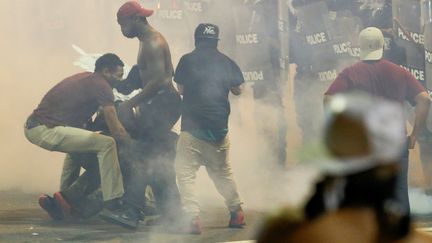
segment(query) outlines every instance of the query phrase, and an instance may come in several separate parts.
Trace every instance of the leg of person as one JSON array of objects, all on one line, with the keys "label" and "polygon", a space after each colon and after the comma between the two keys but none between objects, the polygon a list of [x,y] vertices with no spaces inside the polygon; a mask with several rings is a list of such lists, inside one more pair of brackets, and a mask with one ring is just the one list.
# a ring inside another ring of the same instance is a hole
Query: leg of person
[{"label": "leg of person", "polygon": [[138,227],[139,221],[144,219],[143,209],[146,200],[145,196],[146,188],[150,181],[152,176],[149,170],[149,166],[146,164],[141,164],[137,163],[139,164],[134,165],[132,170],[130,172],[127,185],[125,184],[124,206],[122,209],[117,211],[112,214],[106,214],[100,215],[104,218],[108,220],[112,218],[116,218],[120,225],[129,228],[134,229]]},{"label": "leg of person", "polygon": [[108,201],[114,199],[119,198],[124,194],[122,177],[118,160],[115,140],[111,137],[82,129],[62,126],[57,126],[53,128],[48,128],[45,126],[38,126],[34,128],[25,130],[26,137],[33,143],[48,150],[69,153],[95,153],[97,154],[102,186],[102,190],[104,201]]},{"label": "leg of person", "polygon": [[150,176],[147,156],[149,149],[149,144],[145,141],[136,141],[130,144],[126,148],[124,145],[120,145],[119,149],[121,154],[120,158],[122,170],[125,180],[125,193],[123,199],[124,205],[121,209],[114,212],[103,212],[99,215],[105,220],[114,222],[120,225],[131,229],[135,229],[138,227],[139,221],[142,217],[141,210],[143,207],[145,200],[145,187],[149,184]]},{"label": "leg of person", "polygon": [[176,178],[174,166],[175,152],[171,151],[165,151],[152,161],[152,168],[153,174],[150,181],[150,185],[154,194],[156,200],[156,204],[161,213],[161,222],[172,225],[175,224],[178,219],[181,215],[181,205],[180,194],[176,182]]},{"label": "leg of person", "polygon": [[397,199],[402,205],[406,211],[409,216],[410,210],[410,205],[408,193],[408,170],[409,156],[409,152],[408,148],[406,148],[403,153],[401,158],[400,165],[400,172],[397,179],[396,186],[396,195]]},{"label": "leg of person", "polygon": [[[85,155],[77,154],[72,155],[67,153],[63,167],[61,184],[60,195],[59,192],[54,193],[54,198],[47,195],[43,195],[39,197],[39,204],[53,219],[60,220],[72,214],[79,216],[80,214],[74,213],[81,211],[78,206],[85,195],[84,191],[88,190],[88,182],[95,177],[97,180],[97,185],[93,190],[99,186],[100,182],[98,169],[90,176],[88,176],[89,169],[87,168],[83,175],[79,177],[79,173],[83,165],[82,161],[87,159]],[[94,163],[97,169],[97,159],[95,154],[94,156],[96,159]],[[63,195],[67,198],[67,203],[63,201]],[[65,194],[70,191],[70,193],[66,196]],[[79,200],[72,200],[77,198]],[[89,205],[87,202],[85,205]]]},{"label": "leg of person", "polygon": [[82,167],[85,171],[68,187],[61,191],[66,193],[66,192],[71,194],[70,198],[74,198],[78,199],[91,193],[97,189],[100,185],[100,175],[97,155],[94,153],[84,153],[80,154],[77,153],[69,155],[71,159]]},{"label": "leg of person", "polygon": [[125,185],[125,189],[124,202],[128,209],[132,210],[131,215],[130,213],[130,218],[138,223],[139,220],[143,218],[140,212],[144,205],[145,201],[145,190],[150,180],[149,166],[147,164],[139,163],[139,162],[133,166],[133,170],[131,170],[129,176],[128,180],[128,184]]},{"label": "leg of person", "polygon": [[420,156],[420,158],[423,170],[423,174],[425,178],[426,183],[425,190],[427,195],[432,195],[432,133],[428,131],[425,131],[419,136],[418,140]]},{"label": "leg of person", "polygon": [[195,186],[196,174],[201,164],[201,158],[200,145],[202,142],[187,132],[181,132],[177,145],[175,164],[175,170],[181,201],[186,218],[185,217],[186,222],[185,229],[180,230],[185,233],[201,234],[201,224],[199,218],[199,214],[200,210],[196,195]]},{"label": "leg of person", "polygon": [[61,191],[61,195],[72,205],[73,209],[73,213],[80,217],[84,218],[88,218],[96,214],[103,209],[103,203],[102,194],[100,190],[97,189],[100,187],[100,176],[97,156],[93,153],[87,154],[78,154],[76,153],[71,155],[72,161],[83,161],[80,163],[85,170],[85,172],[69,187]]},{"label": "leg of person", "polygon": [[[70,154],[66,154],[63,166],[60,183],[60,190],[64,190],[71,186],[77,179],[79,177],[81,166],[79,163],[75,163],[71,158]],[[41,208],[45,210],[50,216],[52,219],[59,220],[64,219],[65,217],[60,204],[52,197],[44,194],[39,197],[38,201]]]},{"label": "leg of person", "polygon": [[145,191],[146,187],[149,183],[150,178],[149,165],[149,160],[148,156],[150,149],[151,144],[147,141],[136,141],[131,147],[126,149],[127,153],[123,153],[128,156],[121,156],[121,162],[122,170],[127,171],[127,175],[125,189],[124,202],[130,206],[137,209],[142,209],[145,199]]},{"label": "leg of person", "polygon": [[230,212],[231,219],[230,217],[229,227],[236,228],[241,228],[245,224],[243,211],[241,207],[242,202],[238,193],[237,187],[233,177],[232,170],[228,159],[229,153],[229,147],[230,145],[228,136],[226,136],[224,140],[218,145],[208,143],[202,151],[207,171],[210,177],[214,183],[218,191],[224,198],[227,206]]},{"label": "leg of person", "polygon": [[64,190],[69,187],[76,181],[80,174],[81,166],[80,164],[73,161],[70,155],[71,154],[66,154],[66,156],[63,165],[60,183],[60,190]]}]

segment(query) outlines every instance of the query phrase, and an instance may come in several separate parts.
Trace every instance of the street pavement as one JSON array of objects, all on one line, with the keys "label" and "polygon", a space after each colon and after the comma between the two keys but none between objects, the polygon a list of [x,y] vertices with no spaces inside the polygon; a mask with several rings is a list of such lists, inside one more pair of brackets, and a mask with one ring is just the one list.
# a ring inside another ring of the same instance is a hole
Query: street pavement
[{"label": "street pavement", "polygon": [[[110,242],[114,243],[127,242],[142,242],[161,243],[170,242],[181,243],[210,242],[222,242],[253,243],[265,213],[245,209],[247,224],[244,229],[230,229],[226,227],[229,217],[228,212],[222,207],[209,206],[203,205],[201,216],[203,227],[203,235],[188,235],[172,233],[168,233],[162,226],[146,226],[144,221],[135,232],[115,225],[109,224],[96,217],[89,220],[76,220],[54,221],[40,208],[37,202],[38,194],[11,190],[9,191],[0,191],[0,242]],[[414,217],[414,222],[418,230],[432,233],[432,214],[427,215],[418,215]]]},{"label": "street pavement", "polygon": [[96,217],[89,220],[82,221],[78,220],[56,221],[51,220],[47,214],[40,208],[37,202],[38,194],[8,191],[2,191],[0,195],[0,242],[113,242],[152,242],[156,243],[173,242],[177,243],[212,242],[230,242],[232,241],[249,242],[254,239],[263,214],[246,210],[245,213],[247,221],[247,226],[243,229],[230,229],[226,227],[229,217],[227,209],[214,207],[210,208],[204,206],[201,218],[203,225],[203,235],[187,235],[171,233],[167,233],[161,226],[148,226],[141,224],[137,230],[133,231],[114,225],[109,224]]}]

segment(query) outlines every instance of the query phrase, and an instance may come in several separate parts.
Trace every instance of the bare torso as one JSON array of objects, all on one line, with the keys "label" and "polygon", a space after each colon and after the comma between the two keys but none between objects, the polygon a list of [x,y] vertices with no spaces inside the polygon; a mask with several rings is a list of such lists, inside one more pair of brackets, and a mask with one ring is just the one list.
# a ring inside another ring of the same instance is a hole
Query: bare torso
[{"label": "bare torso", "polygon": [[154,30],[148,37],[140,41],[139,50],[137,60],[137,64],[139,68],[140,72],[140,76],[143,83],[144,89],[153,79],[153,82],[158,82],[159,89],[168,88],[173,88],[172,80],[173,74],[173,65],[171,60],[171,56],[168,44],[162,35],[158,32]]}]

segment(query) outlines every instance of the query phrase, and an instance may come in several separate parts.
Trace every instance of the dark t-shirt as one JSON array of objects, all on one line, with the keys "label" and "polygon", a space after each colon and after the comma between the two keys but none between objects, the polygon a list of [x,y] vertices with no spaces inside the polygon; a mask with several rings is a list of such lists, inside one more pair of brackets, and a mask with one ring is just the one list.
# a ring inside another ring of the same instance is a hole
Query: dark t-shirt
[{"label": "dark t-shirt", "polygon": [[72,76],[65,79],[52,88],[43,98],[38,107],[34,110],[33,115],[38,120],[49,127],[53,127],[59,125],[76,127],[81,128],[89,121],[94,113],[98,110],[99,106],[103,106],[114,105],[114,98],[112,89],[107,81],[99,74],[84,72]]},{"label": "dark t-shirt", "polygon": [[359,62],[343,70],[325,93],[327,95],[332,95],[348,91],[357,90],[364,91],[373,95],[402,103],[405,101],[409,101],[412,105],[415,105],[415,97],[421,92],[425,91],[420,82],[413,77],[410,72],[399,66],[386,60],[383,59],[379,61],[369,62]]},{"label": "dark t-shirt", "polygon": [[228,57],[220,52],[216,48],[200,47],[182,57],[179,62],[175,72],[174,81],[184,86],[182,110],[182,130],[218,130],[228,128],[228,119],[230,112],[230,106],[228,98],[230,88],[241,85],[244,81],[242,73],[236,63]]}]

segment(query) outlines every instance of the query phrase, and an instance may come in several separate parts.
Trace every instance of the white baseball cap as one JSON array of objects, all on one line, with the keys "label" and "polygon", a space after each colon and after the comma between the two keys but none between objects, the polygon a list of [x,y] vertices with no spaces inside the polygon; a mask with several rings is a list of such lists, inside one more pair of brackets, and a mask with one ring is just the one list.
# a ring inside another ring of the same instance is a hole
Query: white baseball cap
[{"label": "white baseball cap", "polygon": [[360,56],[360,59],[365,61],[370,60],[379,60],[383,57],[384,38],[382,33],[381,30],[375,27],[368,27],[364,29],[359,33]]},{"label": "white baseball cap", "polygon": [[[405,120],[402,106],[398,103],[382,99],[372,97],[365,93],[354,93],[340,94],[332,97],[326,107],[327,118],[324,130],[324,133],[328,133],[333,122],[338,115],[343,115],[361,123],[365,127],[367,141],[370,147],[370,151],[367,155],[359,157],[353,157],[340,159],[336,158],[326,161],[322,161],[317,165],[325,172],[335,174],[349,174],[367,170],[381,165],[394,163],[399,161],[406,143]],[[345,140],[351,139],[348,133]]]}]

